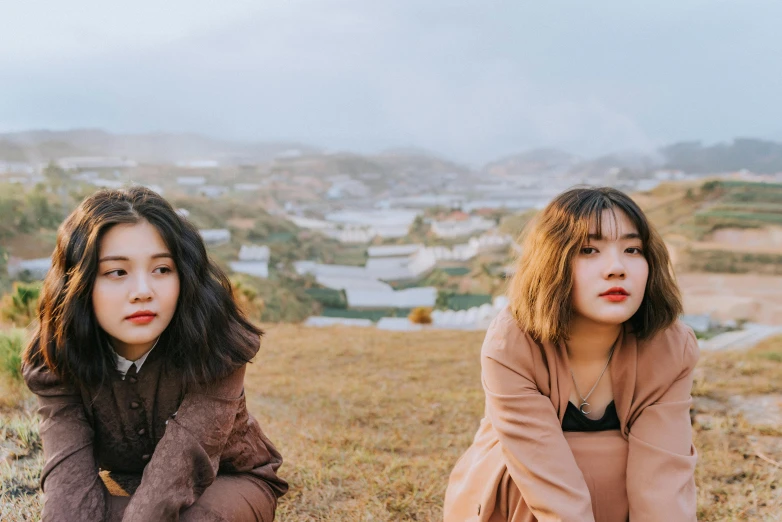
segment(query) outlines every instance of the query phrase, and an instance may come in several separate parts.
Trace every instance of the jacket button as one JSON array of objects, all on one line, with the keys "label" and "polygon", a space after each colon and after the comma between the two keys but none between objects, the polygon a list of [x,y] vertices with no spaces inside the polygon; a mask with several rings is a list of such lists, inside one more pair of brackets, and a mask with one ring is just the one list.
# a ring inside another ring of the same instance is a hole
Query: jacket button
[{"label": "jacket button", "polygon": [[131,376],[130,378],[129,376],[129,382],[133,384],[137,383],[137,379],[138,380],[135,376]]},{"label": "jacket button", "polygon": [[150,459],[150,455],[149,454],[145,454],[141,457],[143,461],[148,461]]},{"label": "jacket button", "polygon": [[137,434],[143,436],[146,432],[145,428],[142,428],[137,431]]},{"label": "jacket button", "polygon": [[139,408],[140,404],[136,401],[134,401],[130,403],[130,407],[131,409],[135,409]]}]

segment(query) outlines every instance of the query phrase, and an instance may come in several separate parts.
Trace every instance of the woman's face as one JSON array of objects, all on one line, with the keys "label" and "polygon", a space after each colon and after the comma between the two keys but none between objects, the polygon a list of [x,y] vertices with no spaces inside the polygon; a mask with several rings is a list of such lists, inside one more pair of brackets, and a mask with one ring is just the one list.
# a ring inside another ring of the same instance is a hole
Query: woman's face
[{"label": "woman's face", "polygon": [[643,252],[643,245],[637,229],[624,212],[617,209],[615,211],[603,210],[601,222],[602,229],[598,231],[594,223],[590,229],[588,239],[576,255],[573,266],[574,282],[572,294],[572,303],[577,318],[586,320],[603,325],[618,325],[630,319],[640,307],[643,299],[648,277],[648,264]]},{"label": "woman's face", "polygon": [[92,294],[93,309],[99,325],[109,336],[113,346],[119,355],[137,357],[149,350],[171,321],[175,312],[180,288],[178,272],[170,252],[156,228],[145,220],[135,224],[118,224],[109,229],[104,235],[99,246],[99,266]]}]

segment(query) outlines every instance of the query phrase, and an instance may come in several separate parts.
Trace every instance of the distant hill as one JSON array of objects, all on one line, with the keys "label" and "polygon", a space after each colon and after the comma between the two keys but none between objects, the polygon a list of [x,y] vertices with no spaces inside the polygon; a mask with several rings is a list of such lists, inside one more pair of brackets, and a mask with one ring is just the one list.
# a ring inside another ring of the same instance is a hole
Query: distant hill
[{"label": "distant hill", "polygon": [[565,171],[571,175],[587,177],[603,174],[610,169],[618,169],[626,176],[634,177],[643,176],[656,169],[671,169],[697,174],[733,172],[745,169],[755,173],[768,174],[782,172],[782,143],[765,140],[746,138],[737,138],[732,142],[705,146],[697,141],[675,143],[661,148],[656,153],[646,154],[629,152],[625,153],[613,153],[590,159],[581,158],[557,149],[536,149],[497,160],[486,165],[483,171],[504,176],[545,175]]},{"label": "distant hill", "polygon": [[[214,160],[224,165],[263,163],[275,160],[292,161],[314,158],[322,163],[369,163],[381,168],[365,165],[359,168],[364,172],[392,173],[399,170],[422,168],[437,171],[467,172],[472,170],[426,149],[415,147],[390,148],[375,154],[356,154],[348,152],[326,153],[319,148],[297,142],[258,142],[222,140],[194,133],[163,133],[117,134],[98,129],[75,129],[63,131],[37,130],[0,134],[0,161],[19,162],[44,162],[71,156],[107,156],[131,159],[141,163],[173,163],[181,161]],[[641,177],[656,169],[665,168],[700,174],[731,172],[745,169],[758,173],[782,173],[782,142],[739,137],[732,142],[706,146],[696,141],[675,143],[661,148],[653,153],[616,152],[595,158],[583,158],[555,148],[539,148],[501,158],[487,164],[480,170],[485,174],[503,176],[580,176],[586,178],[602,175],[612,169],[619,169],[623,176]]]},{"label": "distant hill", "polygon": [[735,140],[731,143],[722,143],[705,147],[699,142],[681,142],[663,148],[659,151],[665,159],[665,167],[692,173],[712,173],[736,171],[744,169],[757,173],[773,173],[782,172],[782,143],[757,139],[741,138]]},{"label": "distant hill", "polygon": [[505,157],[490,163],[485,166],[483,170],[490,174],[508,177],[517,176],[525,176],[555,172],[564,172],[580,161],[579,157],[558,149],[548,148],[539,148],[518,154]]},{"label": "distant hill", "polygon": [[127,158],[146,163],[171,163],[182,161],[208,159],[230,164],[269,161],[282,154],[309,154],[320,151],[316,147],[294,142],[232,142],[189,133],[114,134],[98,129],[77,129],[65,131],[55,131],[41,130],[0,134],[0,160],[13,161],[45,161],[70,156],[107,156]]}]

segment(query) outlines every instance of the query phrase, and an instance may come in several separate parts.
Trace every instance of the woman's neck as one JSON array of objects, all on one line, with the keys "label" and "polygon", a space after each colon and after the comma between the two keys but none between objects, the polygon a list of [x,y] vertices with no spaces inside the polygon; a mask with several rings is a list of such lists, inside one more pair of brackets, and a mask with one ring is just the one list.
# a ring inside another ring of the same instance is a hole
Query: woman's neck
[{"label": "woman's neck", "polygon": [[132,345],[125,344],[113,338],[111,344],[115,352],[116,353],[129,361],[135,362],[155,347],[160,338],[159,336],[157,339],[149,343]]},{"label": "woman's neck", "polygon": [[586,363],[597,361],[605,361],[610,351],[621,332],[622,325],[599,324],[576,317],[570,325],[569,338],[566,344],[569,360]]}]

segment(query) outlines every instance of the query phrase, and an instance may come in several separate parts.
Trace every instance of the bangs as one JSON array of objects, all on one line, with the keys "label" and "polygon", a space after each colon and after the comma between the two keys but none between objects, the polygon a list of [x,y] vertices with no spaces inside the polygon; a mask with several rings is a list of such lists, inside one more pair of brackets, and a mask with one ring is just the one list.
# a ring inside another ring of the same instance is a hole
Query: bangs
[{"label": "bangs", "polygon": [[612,216],[608,223],[612,239],[616,234],[617,211],[623,213],[634,226],[644,245],[648,243],[650,234],[649,225],[639,208],[631,200],[614,198],[606,194],[598,194],[591,201],[587,201],[579,214],[580,220],[584,221],[588,230],[584,236],[583,241],[592,238],[599,240],[605,239],[603,235],[604,211],[609,211]]}]

